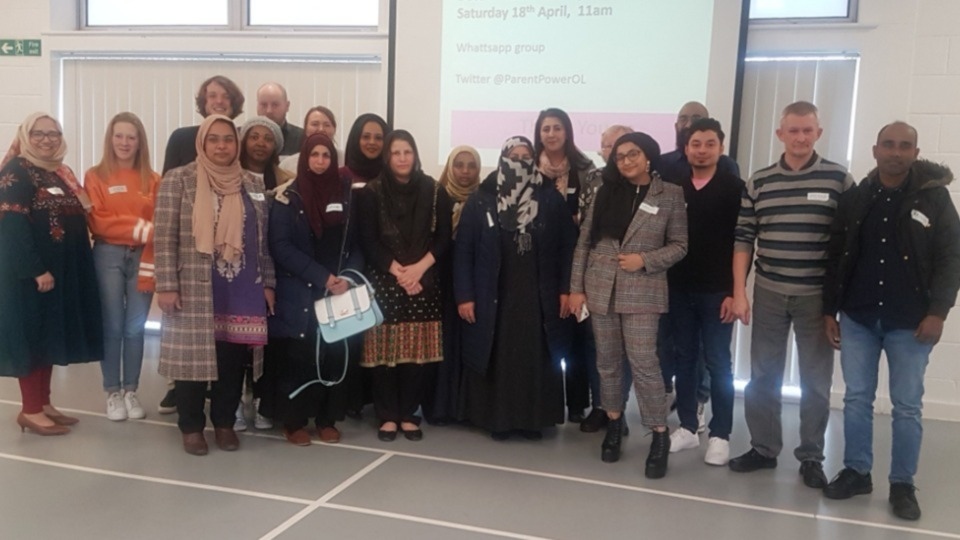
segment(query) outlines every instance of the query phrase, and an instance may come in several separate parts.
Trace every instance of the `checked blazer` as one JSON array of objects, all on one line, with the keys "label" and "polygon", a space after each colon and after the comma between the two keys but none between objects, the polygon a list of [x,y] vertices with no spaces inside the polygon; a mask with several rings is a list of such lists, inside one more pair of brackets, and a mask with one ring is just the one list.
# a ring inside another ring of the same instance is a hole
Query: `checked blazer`
[{"label": "checked blazer", "polygon": [[[215,381],[218,377],[214,333],[214,318],[212,285],[213,257],[197,251],[192,228],[192,219],[196,190],[196,162],[168,171],[161,181],[155,211],[155,255],[157,292],[179,292],[182,309],[172,314],[163,313],[159,373],[171,379],[189,381]],[[268,251],[267,240],[268,209],[263,181],[244,170],[242,180],[244,194],[250,198],[256,213],[257,227],[258,268],[265,288],[275,288],[274,266]],[[263,346],[253,347],[255,379],[262,374]]]},{"label": "checked blazer", "polygon": [[[636,212],[621,242],[606,237],[591,247],[591,232],[595,204],[591,204],[581,225],[581,230],[574,254],[570,289],[570,293],[585,293],[588,309],[596,314],[629,313],[666,313],[668,309],[667,269],[682,259],[687,253],[687,221],[683,188],[665,182],[655,174],[643,203]],[[618,254],[641,254],[644,260],[644,267],[634,273],[619,269]]]}]

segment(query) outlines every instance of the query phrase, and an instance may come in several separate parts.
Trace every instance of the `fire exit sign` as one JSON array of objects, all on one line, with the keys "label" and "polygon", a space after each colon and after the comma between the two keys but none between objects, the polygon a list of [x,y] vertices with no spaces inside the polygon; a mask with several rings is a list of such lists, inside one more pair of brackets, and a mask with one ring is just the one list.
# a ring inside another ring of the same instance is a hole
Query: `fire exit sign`
[{"label": "fire exit sign", "polygon": [[37,39],[18,40],[16,39],[0,39],[0,56],[41,56],[41,40]]}]

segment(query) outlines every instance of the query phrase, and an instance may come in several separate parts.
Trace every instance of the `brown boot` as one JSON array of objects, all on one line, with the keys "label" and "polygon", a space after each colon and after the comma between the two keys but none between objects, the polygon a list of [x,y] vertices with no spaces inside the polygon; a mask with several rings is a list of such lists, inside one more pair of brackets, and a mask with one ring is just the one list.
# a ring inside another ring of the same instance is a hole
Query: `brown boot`
[{"label": "brown boot", "polygon": [[202,432],[197,432],[193,433],[183,433],[182,436],[184,450],[189,454],[198,456],[202,456],[208,454],[208,445]]},{"label": "brown boot", "polygon": [[236,451],[239,447],[239,440],[233,428],[215,428],[214,430],[216,443],[219,448],[224,451]]}]

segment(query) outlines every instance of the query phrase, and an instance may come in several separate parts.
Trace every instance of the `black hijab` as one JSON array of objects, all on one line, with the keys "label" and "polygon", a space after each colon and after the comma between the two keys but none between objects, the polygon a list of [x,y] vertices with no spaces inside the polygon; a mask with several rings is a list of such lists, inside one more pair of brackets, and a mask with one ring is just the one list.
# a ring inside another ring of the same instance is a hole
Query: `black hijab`
[{"label": "black hijab", "polygon": [[376,178],[382,172],[384,162],[382,155],[375,158],[369,158],[362,153],[360,140],[364,126],[370,122],[380,124],[385,140],[390,130],[385,120],[373,113],[365,113],[358,117],[352,126],[347,139],[345,150],[344,163],[354,174],[368,180]]},{"label": "black hijab", "polygon": [[652,183],[654,179],[659,177],[658,168],[661,148],[653,138],[641,131],[622,135],[615,143],[603,172],[603,183],[598,191],[594,202],[593,219],[591,230],[591,243],[595,245],[602,238],[612,238],[619,241],[623,239],[637,209],[649,190],[649,184],[638,186],[633,184],[621,175],[617,165],[616,158],[619,147],[625,143],[632,143],[641,149],[649,163],[649,171]]}]

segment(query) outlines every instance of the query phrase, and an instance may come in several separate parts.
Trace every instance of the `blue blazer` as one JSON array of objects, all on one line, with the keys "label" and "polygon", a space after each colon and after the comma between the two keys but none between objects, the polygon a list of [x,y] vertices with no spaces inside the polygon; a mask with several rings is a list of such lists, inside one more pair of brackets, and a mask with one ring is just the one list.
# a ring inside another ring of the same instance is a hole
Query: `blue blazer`
[{"label": "blue blazer", "polygon": [[[314,332],[317,324],[313,303],[324,296],[326,279],[338,268],[327,268],[318,263],[314,257],[314,233],[309,225],[303,202],[297,189],[297,185],[294,181],[278,188],[275,200],[270,211],[268,232],[270,253],[274,260],[277,279],[275,315],[268,317],[269,337],[290,338],[303,338]],[[348,180],[341,180],[348,195],[344,205],[344,212],[347,217],[346,238],[345,247],[339,256],[341,269],[349,268],[362,271],[364,265],[356,234],[357,227],[353,191]]]},{"label": "blue blazer", "polygon": [[[491,357],[496,322],[501,256],[501,231],[497,209],[495,171],[483,181],[479,189],[466,201],[459,224],[454,253],[454,296],[457,304],[474,301],[476,322],[472,324],[460,320],[462,335],[462,356],[464,364],[480,374],[485,373]],[[559,296],[569,292],[572,257],[576,239],[576,230],[564,198],[548,184],[538,187],[532,197],[538,202],[538,212],[531,229],[536,251],[539,281],[529,285],[539,289],[543,323],[552,359],[557,365],[569,350],[569,334],[563,331],[559,314]]]}]

